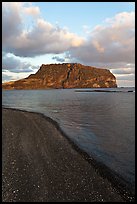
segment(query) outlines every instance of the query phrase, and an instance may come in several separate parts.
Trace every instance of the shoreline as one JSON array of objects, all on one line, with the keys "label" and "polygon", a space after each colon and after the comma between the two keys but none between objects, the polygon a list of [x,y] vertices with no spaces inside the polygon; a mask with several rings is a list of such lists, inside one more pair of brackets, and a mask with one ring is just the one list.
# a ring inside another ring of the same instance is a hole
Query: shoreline
[{"label": "shoreline", "polygon": [[[115,193],[116,195],[116,200],[120,195],[120,201],[127,202],[129,201],[132,202],[134,201],[135,197],[133,190],[124,180],[125,179],[120,178],[119,175],[118,175],[103,164],[90,157],[87,153],[80,149],[67,135],[60,127],[58,123],[49,117],[48,117],[41,113],[39,113],[21,110],[13,108],[11,108],[3,107],[2,110],[12,112],[13,116],[16,111],[16,114],[26,114],[27,117],[32,114],[33,115],[37,118],[38,117],[42,119],[40,120],[44,120],[52,125],[61,136],[65,141],[65,145],[70,147],[70,157],[71,155],[71,149],[77,153],[81,158],[85,162],[87,162],[83,164],[86,165],[90,166],[90,167],[95,174],[97,173],[98,177],[104,180],[103,181],[103,182],[109,184]],[[113,202],[115,200],[110,200],[103,197],[102,199],[107,201],[111,201]],[[101,189],[101,191],[105,191],[105,187],[104,189]],[[83,201],[83,198],[80,200]],[[115,195],[114,198],[112,199],[115,199]],[[88,199],[87,196],[86,199]]]}]

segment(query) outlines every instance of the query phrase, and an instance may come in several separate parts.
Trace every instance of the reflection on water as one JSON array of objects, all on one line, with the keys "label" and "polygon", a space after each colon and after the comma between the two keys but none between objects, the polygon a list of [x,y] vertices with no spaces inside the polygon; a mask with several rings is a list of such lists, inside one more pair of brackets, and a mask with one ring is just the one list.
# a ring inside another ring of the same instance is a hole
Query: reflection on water
[{"label": "reflection on water", "polygon": [[[84,92],[84,89],[79,89],[83,91],[81,93],[75,89],[43,90],[20,90],[2,91],[2,102],[4,106],[21,109],[44,113],[46,115],[57,121],[70,138],[74,141],[83,149],[89,154],[92,155],[99,160],[103,162],[108,166],[117,172],[134,185],[135,177],[135,92],[127,92],[135,89],[131,88],[126,88],[120,89],[118,88],[114,91],[118,90],[118,92]],[[114,89],[106,89],[112,91]]]}]

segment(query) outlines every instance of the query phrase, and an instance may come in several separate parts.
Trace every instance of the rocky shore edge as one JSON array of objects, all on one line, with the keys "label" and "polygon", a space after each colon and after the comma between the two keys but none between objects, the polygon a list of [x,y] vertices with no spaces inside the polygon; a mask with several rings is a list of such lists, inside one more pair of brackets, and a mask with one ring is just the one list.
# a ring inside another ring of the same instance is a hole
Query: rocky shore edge
[{"label": "rocky shore edge", "polygon": [[[60,139],[55,136],[52,138],[49,144],[54,143],[53,146],[56,150],[56,142],[61,148],[61,152],[54,156],[55,159],[59,159],[60,153],[66,155],[66,165],[69,170],[67,174],[71,174],[71,171],[75,173],[74,178],[70,178],[71,181],[69,185],[74,193],[77,192],[77,195],[70,194],[65,187],[63,179],[66,177],[58,179],[63,183],[61,184],[62,188],[62,199],[61,196],[58,200],[58,197],[54,195],[51,196],[51,191],[50,193],[51,186],[48,188],[47,193],[48,196],[44,196],[42,201],[88,201],[92,202],[97,201],[112,201],[133,202],[135,199],[134,189],[122,178],[103,164],[97,161],[82,150],[71,140],[69,138],[66,133],[64,133],[57,122],[46,116],[40,113],[29,112],[27,111],[8,108],[2,107],[2,122],[3,124],[2,129],[3,144],[5,141],[4,137],[8,137],[8,130],[5,128],[8,127],[8,123],[10,123],[12,131],[14,135],[16,134],[14,131],[16,128],[15,124],[17,124],[19,129],[23,119],[22,116],[25,117],[26,121],[23,121],[27,128],[28,123],[35,119],[36,130],[30,129],[33,138],[32,132],[37,130],[37,136],[41,130],[43,137],[45,137],[44,130],[47,132],[46,127],[42,127],[44,129],[38,130],[40,127],[40,121],[43,120],[43,125],[47,123],[49,129],[54,127],[52,134],[53,135],[55,131],[60,135],[62,139]],[[2,153],[3,163],[3,167],[2,172],[4,181],[4,176],[6,173],[5,169],[9,165],[7,161],[5,162],[8,147],[4,143],[2,147],[3,151]],[[85,193],[81,190],[83,187],[79,189],[75,186],[76,182],[80,187],[82,175],[84,178],[84,169],[86,169],[89,168],[88,174],[84,180],[85,186],[88,185],[87,189]],[[67,169],[64,169],[65,162],[58,161],[58,164],[61,168],[58,169],[60,175],[66,175],[66,173],[61,173]],[[3,181],[3,201],[7,201],[7,189],[6,183]],[[12,196],[11,200],[20,201],[30,201],[23,196],[18,194],[17,199]],[[79,167],[79,170],[74,168],[72,170],[69,164],[70,162],[78,163]],[[39,201],[43,198],[33,198],[33,196],[30,196],[31,201]],[[48,177],[56,173],[54,169],[49,170],[54,172],[48,172]],[[25,159],[22,160],[26,162],[26,156],[22,155]],[[46,137],[52,137],[48,133]],[[51,159],[53,155],[53,151],[51,152]],[[37,159],[39,160],[41,159],[44,161],[42,157]],[[39,142],[44,143],[43,139]],[[50,148],[48,153],[50,156]],[[14,159],[17,155],[13,155]],[[90,179],[93,181],[90,184]],[[49,160],[49,162],[55,162],[53,161]],[[15,187],[11,184],[13,189]],[[41,153],[38,155],[43,156]],[[53,183],[59,184],[54,181]],[[64,143],[67,149],[64,147]],[[21,149],[17,149],[18,152]],[[45,170],[46,166],[43,166]],[[39,123],[36,125],[37,121]],[[34,125],[32,123],[32,128]],[[58,190],[56,190],[58,195]],[[24,131],[24,135],[26,134]],[[76,177],[80,176],[80,178]],[[100,195],[100,197],[96,195]]]}]

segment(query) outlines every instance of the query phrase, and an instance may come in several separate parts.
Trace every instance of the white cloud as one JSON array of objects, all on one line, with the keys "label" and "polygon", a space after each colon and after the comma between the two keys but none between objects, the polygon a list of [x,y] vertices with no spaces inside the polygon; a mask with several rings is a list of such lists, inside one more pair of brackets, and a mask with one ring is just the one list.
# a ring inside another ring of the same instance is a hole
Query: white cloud
[{"label": "white cloud", "polygon": [[116,15],[112,18],[106,20],[107,23],[102,25],[97,25],[90,33],[88,37],[83,44],[77,47],[72,49],[67,54],[67,58],[69,55],[69,59],[73,61],[77,61],[84,64],[91,65],[97,67],[110,69],[112,73],[116,76],[118,86],[121,86],[122,83],[126,84],[130,86],[134,86],[135,76],[135,12],[124,12]]},{"label": "white cloud", "polygon": [[135,72],[135,68],[120,68],[122,69],[118,68],[120,69],[111,69],[112,73],[115,74],[125,74],[123,75],[127,74],[125,75],[130,74],[134,74]]},{"label": "white cloud", "polygon": [[2,2],[2,44],[3,48],[8,47],[8,43],[11,41],[13,36],[18,35],[21,33],[22,25],[22,20],[20,15],[19,12],[21,5],[19,1],[19,3],[15,2],[14,3],[6,2]]},{"label": "white cloud", "polygon": [[99,53],[104,53],[105,50],[104,47],[103,48],[97,40],[94,40],[92,43],[93,45]]},{"label": "white cloud", "polygon": [[28,7],[24,8],[24,13],[30,15],[34,16],[38,16],[40,13],[39,7]]},{"label": "white cloud", "polygon": [[74,57],[75,59],[79,60],[84,63],[105,63],[103,64],[110,63],[134,63],[135,59],[135,13],[133,12],[124,12],[116,15],[115,17],[108,20],[106,25],[99,25],[94,28],[90,33],[89,37],[85,40],[83,44],[75,48],[70,50],[70,57]]},{"label": "white cloud", "polygon": [[53,56],[52,59],[60,62],[65,62],[65,59],[58,56]]},{"label": "white cloud", "polygon": [[[113,74],[117,77],[119,83],[122,83],[124,80],[131,84],[131,80],[134,80],[135,71],[135,12],[124,12],[116,14],[113,18],[107,18],[102,24],[98,25],[92,30],[90,26],[84,25],[83,28],[86,34],[86,38],[81,37],[74,33],[70,32],[67,27],[61,28],[58,23],[52,24],[41,17],[41,13],[39,7],[34,6],[31,2],[2,2],[2,48],[4,52],[14,54],[12,55],[3,55],[4,78],[8,77],[12,79],[17,77],[17,72],[22,72],[22,73],[34,71],[35,67],[32,64],[22,60],[14,56],[27,57],[38,57],[51,54],[57,54],[50,58],[58,61],[73,62],[78,62],[83,64],[106,68],[110,69]],[[63,58],[58,54],[64,54]]]},{"label": "white cloud", "polygon": [[119,87],[135,87],[135,80],[128,80],[124,79],[126,80],[117,80],[117,83]]},{"label": "white cloud", "polygon": [[[18,73],[11,72],[8,70],[4,70],[2,73],[2,83],[9,81],[13,81],[18,80],[29,76],[28,75],[28,73],[24,72]],[[29,73],[29,74],[33,74],[35,72],[33,72]]]},{"label": "white cloud", "polygon": [[84,32],[87,34],[89,34],[91,29],[90,26],[87,25],[83,25],[82,27]]},{"label": "white cloud", "polygon": [[[68,29],[62,28],[61,28],[57,25],[53,25],[38,16],[37,18],[33,18],[34,23],[31,29],[24,29],[24,23],[23,19],[25,18],[22,14],[24,11],[24,14],[27,13],[27,15],[38,14],[40,13],[38,7],[28,7],[28,4],[19,4],[19,6],[17,2],[11,2],[13,3],[9,3],[3,4],[3,28],[2,26],[3,34],[2,32],[3,38],[3,50],[7,52],[11,52],[17,56],[30,57],[41,55],[48,53],[54,53],[56,54],[61,53],[73,47],[76,47],[82,44],[83,40],[84,39],[75,34],[68,31]],[[9,25],[10,27],[10,32],[8,32],[9,30]]]},{"label": "white cloud", "polygon": [[30,63],[24,61],[24,62],[18,57],[14,56],[13,54],[7,53],[3,53],[2,66],[3,73],[4,72],[8,73],[7,72],[7,71],[11,73],[11,72],[18,73],[25,72],[23,73],[33,72],[33,70],[38,69],[38,66],[35,66]]},{"label": "white cloud", "polygon": [[127,75],[123,74],[119,74],[117,75],[116,76],[117,80],[127,80],[131,81],[135,80],[135,75],[133,74],[125,74]]}]

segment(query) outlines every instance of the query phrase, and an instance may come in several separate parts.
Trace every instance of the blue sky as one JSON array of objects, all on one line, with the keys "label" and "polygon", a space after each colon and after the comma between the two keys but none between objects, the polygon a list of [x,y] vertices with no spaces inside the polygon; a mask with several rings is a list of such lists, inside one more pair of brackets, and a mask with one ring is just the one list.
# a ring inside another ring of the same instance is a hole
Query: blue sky
[{"label": "blue sky", "polygon": [[118,13],[128,11],[126,12],[134,11],[135,8],[133,3],[125,2],[118,2],[120,3],[114,2],[72,2],[47,2],[49,3],[43,2],[35,2],[34,5],[39,6],[40,9],[42,13],[46,20],[54,24],[56,23],[54,22],[59,22],[59,25],[63,27],[63,26],[67,26],[70,30],[71,31],[80,34],[82,33],[82,29],[83,25],[87,25],[91,27],[92,28],[98,24],[102,23],[105,19],[109,17],[110,18],[114,16],[114,15]]},{"label": "blue sky", "polygon": [[2,2],[2,28],[3,40],[2,44],[3,50],[2,76],[3,82],[6,81],[16,80],[27,76],[32,73],[36,72],[41,64],[69,62],[77,62],[83,64],[110,69],[117,79],[118,86],[135,86],[135,50],[134,46],[135,36],[135,2],[33,2],[29,3],[19,2]]}]

